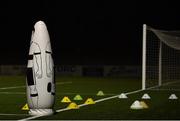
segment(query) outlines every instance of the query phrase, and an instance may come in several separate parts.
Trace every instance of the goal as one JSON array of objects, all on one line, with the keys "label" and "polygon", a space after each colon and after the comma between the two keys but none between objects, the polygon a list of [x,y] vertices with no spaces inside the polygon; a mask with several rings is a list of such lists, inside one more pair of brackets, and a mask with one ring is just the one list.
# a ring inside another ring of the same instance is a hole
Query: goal
[{"label": "goal", "polygon": [[176,89],[180,87],[180,31],[168,31],[155,29],[151,27],[144,24],[143,27],[143,43],[142,64],[142,88],[143,90],[157,88]]}]

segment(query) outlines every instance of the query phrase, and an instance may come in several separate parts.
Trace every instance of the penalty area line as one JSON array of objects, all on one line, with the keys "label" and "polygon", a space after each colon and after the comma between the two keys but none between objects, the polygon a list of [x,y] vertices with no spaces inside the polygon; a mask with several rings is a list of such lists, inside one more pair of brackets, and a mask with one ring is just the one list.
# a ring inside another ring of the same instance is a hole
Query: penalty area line
[{"label": "penalty area line", "polygon": [[[95,93],[77,93],[73,92],[70,92],[66,93],[57,93],[57,95],[74,95],[78,94],[83,95],[95,95]],[[108,96],[116,95],[118,94],[109,93],[104,94]]]},{"label": "penalty area line", "polygon": [[[101,102],[115,98],[116,98],[120,95],[116,95],[114,96],[113,96],[101,99],[94,101],[97,103]],[[22,119],[21,119],[17,121],[22,121],[34,119],[44,116],[45,115],[40,115],[42,116],[34,116]],[[145,90],[135,90],[135,91],[124,93],[127,95],[128,95],[132,94],[137,93]],[[56,110],[57,113],[65,111],[72,110],[68,108],[64,108]],[[79,104],[81,105],[77,105],[80,107],[86,106],[89,104]]]},{"label": "penalty area line", "polygon": [[26,86],[16,86],[12,87],[4,87],[0,88],[1,90],[10,89],[20,88],[24,88]]},{"label": "penalty area line", "polygon": [[15,94],[19,95],[22,94],[23,95],[27,93],[21,92],[0,92],[0,94]]},{"label": "penalty area line", "polygon": [[[152,87],[145,89],[147,90],[142,90],[142,89],[129,92],[125,93],[127,95],[138,93],[144,91],[145,91],[156,88],[157,87],[159,86],[154,86]],[[116,98],[120,95],[117,95],[113,96],[100,99],[95,101],[97,103],[112,99]],[[26,118],[18,120],[19,121],[24,121],[34,119],[45,116],[43,115],[39,115],[41,116],[33,116]],[[70,110],[72,109],[64,108],[62,109],[56,110],[57,113]],[[81,104],[77,106],[82,107],[87,105],[89,104]]]},{"label": "penalty area line", "polygon": [[17,116],[28,116],[30,114],[12,114],[0,113],[0,115],[5,116],[14,116],[12,115]]},{"label": "penalty area line", "polygon": [[[96,103],[108,100],[115,98],[116,98],[120,95],[116,95],[114,96],[113,96],[101,99],[95,101]],[[136,93],[143,91],[144,90],[137,90],[135,91],[130,92],[126,93],[123,94],[128,95]]]},{"label": "penalty area line", "polygon": [[[0,88],[0,90],[12,89],[19,88],[25,88],[27,86],[15,86],[11,87],[4,87]],[[57,85],[70,84],[73,82],[69,81],[66,81],[68,82],[59,82],[55,84]]]},{"label": "penalty area line", "polygon": [[[23,95],[27,93],[23,92],[1,92],[0,90],[0,94],[22,94]],[[12,89],[26,87],[24,86],[17,86],[15,87],[6,87],[0,88],[1,89],[3,90],[8,89]],[[61,82],[55,84],[57,85],[70,84],[73,82],[68,81],[70,82]],[[64,94],[59,94],[62,95]]]},{"label": "penalty area line", "polygon": [[[27,94],[24,92],[1,92],[0,90],[0,94],[4,94],[9,95],[13,94],[22,95]],[[79,93],[73,93],[69,92],[71,93],[58,93],[55,95],[74,95]],[[81,95],[94,95],[94,93],[81,93]],[[107,96],[118,95],[116,94],[110,93],[106,93]]]}]

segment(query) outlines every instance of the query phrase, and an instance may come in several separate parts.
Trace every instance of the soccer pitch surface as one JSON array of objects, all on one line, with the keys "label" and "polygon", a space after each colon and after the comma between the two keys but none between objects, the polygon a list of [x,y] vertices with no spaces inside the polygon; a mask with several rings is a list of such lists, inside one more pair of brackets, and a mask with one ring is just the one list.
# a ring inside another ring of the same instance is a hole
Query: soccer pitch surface
[{"label": "soccer pitch surface", "polygon": [[[19,120],[28,118],[38,120],[100,120],[134,120],[149,120],[154,119],[161,120],[165,119],[172,120],[176,120],[180,119],[180,100],[169,100],[168,98],[173,92],[180,98],[180,90],[152,90],[140,91],[141,87],[141,80],[135,79],[125,79],[105,77],[58,77],[56,79],[56,99],[54,109],[58,112],[51,116],[33,117],[28,115],[28,111],[24,111],[20,109],[26,104],[25,78],[25,76],[0,76],[0,120]],[[141,97],[144,93],[148,93],[152,98],[148,100],[142,100],[147,104],[149,108],[145,109],[138,110],[134,110],[130,109],[131,104],[136,100],[142,101]],[[67,110],[68,103],[60,103],[64,96],[69,96],[70,100],[80,105],[80,109],[75,109]],[[91,98],[97,103],[89,105],[83,105],[87,98]],[[127,93],[128,99],[119,99],[117,95],[122,93]],[[73,97],[78,94],[82,96],[83,100],[79,101],[73,101]],[[105,95],[103,96],[98,96],[96,95],[99,90],[103,91]]]}]

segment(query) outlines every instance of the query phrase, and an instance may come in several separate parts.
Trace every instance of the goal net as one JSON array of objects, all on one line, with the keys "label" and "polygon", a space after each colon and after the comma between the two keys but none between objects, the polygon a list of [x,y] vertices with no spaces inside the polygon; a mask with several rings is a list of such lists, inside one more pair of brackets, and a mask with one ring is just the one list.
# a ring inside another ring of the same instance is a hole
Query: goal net
[{"label": "goal net", "polygon": [[142,89],[180,89],[180,31],[167,31],[155,29],[146,25],[143,25],[143,50],[142,71]]}]

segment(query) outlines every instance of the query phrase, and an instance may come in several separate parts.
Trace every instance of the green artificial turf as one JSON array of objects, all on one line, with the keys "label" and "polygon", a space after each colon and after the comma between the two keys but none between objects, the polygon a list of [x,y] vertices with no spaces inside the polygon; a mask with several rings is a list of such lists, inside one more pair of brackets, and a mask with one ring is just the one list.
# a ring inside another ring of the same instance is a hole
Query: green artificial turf
[{"label": "green artificial turf", "polygon": [[[147,120],[156,119],[160,120],[167,119],[171,120],[176,119],[180,119],[180,100],[168,100],[168,98],[171,93],[175,93],[180,98],[180,91],[172,91],[168,90],[160,91],[156,91],[150,90],[152,91],[144,91],[128,95],[128,99],[123,99],[115,98],[97,103],[96,104],[84,106],[77,109],[70,110],[57,113],[55,115],[36,118],[35,120],[39,120],[43,119],[48,120],[72,120],[76,119],[76,120],[80,119],[87,120],[89,119],[94,120],[94,119],[99,120],[116,120],[120,119],[127,120],[134,120],[132,119],[144,120],[149,119]],[[141,89],[141,79],[127,79],[104,77],[103,78],[99,77],[57,77],[56,80],[57,83],[56,88],[56,99],[54,109],[57,110],[65,108],[70,104],[68,103],[60,103],[64,96],[69,96],[70,100],[78,104],[83,104],[88,98],[92,98],[93,100],[97,100],[116,95],[123,93],[130,92],[136,90]],[[0,114],[24,114],[22,115],[0,115],[0,120],[16,119],[22,119],[31,116],[25,115],[29,112],[21,110],[22,106],[26,104],[26,96],[25,87],[20,87],[18,88],[0,89]],[[0,84],[1,82],[0,88],[9,87],[21,86],[25,86],[25,76],[0,76]],[[131,104],[136,100],[142,101],[141,97],[144,93],[148,93],[152,99],[143,101],[150,107],[148,109],[134,110],[130,109]],[[73,100],[74,96],[78,94],[82,96],[83,100],[78,101]],[[105,96],[95,96],[100,89],[104,92]],[[1,92],[9,92],[13,94],[6,94]]]}]

